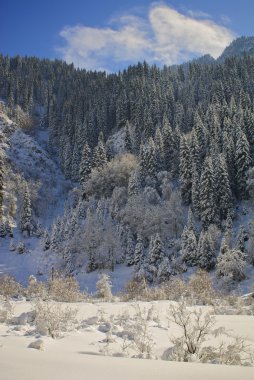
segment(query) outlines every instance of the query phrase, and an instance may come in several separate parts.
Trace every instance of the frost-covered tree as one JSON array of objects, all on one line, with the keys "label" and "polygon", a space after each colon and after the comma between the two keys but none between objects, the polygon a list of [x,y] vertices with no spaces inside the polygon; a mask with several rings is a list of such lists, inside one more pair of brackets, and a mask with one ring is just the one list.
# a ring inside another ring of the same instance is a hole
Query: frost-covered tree
[{"label": "frost-covered tree", "polygon": [[197,240],[193,229],[186,226],[185,225],[181,238],[181,258],[183,262],[190,266],[195,266],[197,263]]},{"label": "frost-covered tree", "polygon": [[185,136],[182,136],[180,146],[180,175],[181,191],[181,195],[184,203],[188,205],[191,201],[191,195],[192,177],[191,154],[187,139]]},{"label": "frost-covered tree", "polygon": [[156,151],[154,142],[152,138],[150,138],[147,144],[143,145],[141,145],[140,150],[140,171],[142,180],[144,181],[148,176],[153,179],[155,176],[157,167],[156,156]]},{"label": "frost-covered tree", "polygon": [[134,263],[135,245],[135,241],[132,233],[130,229],[129,228],[127,234],[127,238],[126,253],[125,258],[127,266],[132,266]]},{"label": "frost-covered tree", "polygon": [[129,178],[128,189],[128,197],[137,195],[141,193],[141,180],[140,173],[139,169],[135,169],[131,174]]},{"label": "frost-covered tree", "polygon": [[213,224],[218,222],[218,206],[216,203],[216,193],[214,172],[212,160],[210,157],[207,157],[204,164],[200,180],[200,212],[202,224],[204,228],[208,228],[209,224]]},{"label": "frost-covered tree", "polygon": [[[68,231],[66,228],[68,226],[64,226],[63,226],[62,221],[60,217],[57,217],[56,221],[53,223],[51,233],[50,242],[51,240],[50,247],[53,251],[58,252],[60,249],[63,238],[65,233],[68,233]],[[64,228],[64,227],[65,227],[65,231]]]},{"label": "frost-covered tree", "polygon": [[160,237],[158,233],[151,237],[149,246],[148,257],[149,263],[150,265],[158,267],[162,260],[164,255],[163,245]]},{"label": "frost-covered tree", "polygon": [[237,188],[237,193],[239,198],[244,200],[247,196],[247,181],[248,175],[247,177],[248,170],[250,166],[250,150],[248,141],[245,134],[244,133],[241,129],[238,129],[237,135],[235,155],[236,170]]},{"label": "frost-covered tree", "polygon": [[161,262],[158,268],[157,277],[157,282],[161,283],[169,280],[172,274],[172,271],[169,258],[168,257],[164,257]]},{"label": "frost-covered tree", "polygon": [[97,294],[97,295],[99,298],[103,298],[109,301],[110,300],[112,299],[112,291],[111,293],[112,284],[110,278],[111,277],[106,274],[105,273],[101,275],[100,276],[100,277],[96,284]]},{"label": "frost-covered tree", "polygon": [[88,178],[91,172],[92,166],[92,161],[91,150],[88,144],[86,143],[83,148],[80,164],[79,171],[80,184],[84,184],[85,182]]},{"label": "frost-covered tree", "polygon": [[156,154],[157,170],[159,171],[164,170],[165,166],[165,159],[164,150],[163,139],[162,135],[161,130],[158,126],[155,133],[154,141],[155,145]]},{"label": "frost-covered tree", "polygon": [[228,173],[225,159],[221,154],[218,161],[217,169],[216,188],[217,201],[219,206],[218,205],[220,212],[220,218],[222,219],[226,219],[228,212],[232,207],[232,194],[230,186]]},{"label": "frost-covered tree", "polygon": [[97,169],[98,170],[102,169],[106,164],[107,163],[107,159],[105,146],[102,140],[101,139],[98,141],[98,145],[96,147],[94,151],[93,158],[93,167]]},{"label": "frost-covered tree", "polygon": [[236,241],[236,245],[235,248],[240,251],[244,253],[245,252],[246,252],[245,242],[249,240],[248,234],[244,226],[242,225],[241,225],[238,232]]},{"label": "frost-covered tree", "polygon": [[138,234],[134,252],[134,263],[137,267],[139,269],[142,264],[143,263],[145,258],[144,253],[145,255],[144,248],[143,240],[140,234]]},{"label": "frost-covered tree", "polygon": [[130,125],[128,121],[126,122],[125,131],[125,135],[124,140],[125,150],[130,153],[134,152],[133,151],[133,145],[131,135],[130,129]]},{"label": "frost-covered tree", "polygon": [[31,235],[32,229],[32,222],[31,224],[32,216],[32,212],[31,205],[30,194],[27,183],[25,182],[24,188],[24,192],[23,196],[22,205],[21,215],[20,222],[20,228],[22,232],[22,233],[26,233],[29,237]]},{"label": "frost-covered tree", "polygon": [[51,245],[50,238],[48,231],[45,231],[43,236],[42,243],[43,250],[46,251],[50,249],[50,243]]},{"label": "frost-covered tree", "polygon": [[192,171],[192,187],[191,198],[192,208],[195,215],[195,216],[199,217],[200,213],[200,200],[199,196],[200,188],[200,181],[199,174],[195,166],[193,166]]},{"label": "frost-covered tree", "polygon": [[228,280],[233,282],[237,282],[241,281],[246,278],[246,274],[245,272],[247,264],[246,263],[244,254],[240,251],[236,249],[228,249],[223,252],[220,253],[217,260],[216,272],[219,277],[223,277],[228,279]]},{"label": "frost-covered tree", "polygon": [[204,269],[208,271],[214,268],[216,260],[215,256],[215,252],[212,240],[210,234],[206,231],[202,231],[199,238],[197,250],[197,259],[196,264],[200,267],[198,268]]}]

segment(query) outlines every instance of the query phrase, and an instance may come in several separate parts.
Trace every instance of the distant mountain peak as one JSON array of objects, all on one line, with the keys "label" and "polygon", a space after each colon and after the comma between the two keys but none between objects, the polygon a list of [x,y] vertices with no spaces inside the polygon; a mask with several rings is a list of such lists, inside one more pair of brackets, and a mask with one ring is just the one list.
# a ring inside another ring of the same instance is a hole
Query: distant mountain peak
[{"label": "distant mountain peak", "polygon": [[221,55],[218,59],[218,61],[224,61],[226,58],[234,56],[240,57],[247,53],[253,56],[254,56],[254,36],[247,37],[243,36],[238,38],[231,42],[231,44],[227,47],[225,49]]}]

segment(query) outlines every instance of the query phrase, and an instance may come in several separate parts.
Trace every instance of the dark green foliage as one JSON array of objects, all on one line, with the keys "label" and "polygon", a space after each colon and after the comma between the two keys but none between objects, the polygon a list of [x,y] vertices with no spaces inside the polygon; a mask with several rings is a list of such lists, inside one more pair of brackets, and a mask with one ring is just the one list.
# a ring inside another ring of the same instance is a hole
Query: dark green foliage
[{"label": "dark green foliage", "polygon": [[204,163],[202,172],[200,180],[200,214],[203,227],[207,229],[210,224],[214,224],[218,223],[218,206],[216,202],[216,194],[215,179],[213,163],[211,158],[207,157]]},{"label": "dark green foliage", "polygon": [[80,165],[79,169],[79,173],[80,183],[82,184],[86,183],[85,182],[88,178],[91,172],[92,166],[92,161],[91,150],[88,144],[85,144],[83,148]]},{"label": "dark green foliage", "polygon": [[180,173],[181,191],[181,195],[184,203],[188,205],[191,201],[191,196],[192,176],[191,155],[190,149],[187,140],[185,136],[184,135],[181,139],[180,148]]}]

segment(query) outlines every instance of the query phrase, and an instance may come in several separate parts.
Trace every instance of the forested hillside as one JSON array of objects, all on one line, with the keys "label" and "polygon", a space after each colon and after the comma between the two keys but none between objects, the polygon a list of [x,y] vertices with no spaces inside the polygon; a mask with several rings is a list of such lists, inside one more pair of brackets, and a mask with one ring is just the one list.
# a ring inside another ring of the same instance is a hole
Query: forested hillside
[{"label": "forested hillside", "polygon": [[[58,215],[59,199],[64,194],[54,191],[52,172],[47,190],[40,183],[35,191],[36,176],[43,182],[41,173],[25,171],[16,162],[15,166],[22,178],[23,188],[18,212],[10,208],[6,190],[11,181],[9,174],[13,169],[3,144],[13,144],[7,133],[0,135],[2,152],[0,156],[0,204],[1,236],[3,240],[22,231],[25,246],[27,240],[36,235],[45,254],[57,258],[58,268],[69,274],[77,274],[81,271],[116,270],[118,264],[132,265],[135,278],[144,278],[151,284],[162,283],[175,275],[182,274],[192,267],[212,271],[222,282],[230,287],[245,279],[250,279],[254,262],[254,224],[253,219],[254,169],[254,59],[249,53],[239,57],[226,55],[217,61],[198,60],[182,66],[161,68],[140,63],[116,74],[85,71],[60,61],[41,60],[36,58],[8,57],[0,56],[0,82],[1,112],[14,121],[15,128],[21,128],[23,133],[39,143],[46,158],[60,168],[69,184],[61,180],[70,191],[65,207],[53,221],[44,214],[49,202],[52,217]],[[44,163],[40,161],[37,170],[43,172]],[[38,199],[44,204],[38,208]]]}]

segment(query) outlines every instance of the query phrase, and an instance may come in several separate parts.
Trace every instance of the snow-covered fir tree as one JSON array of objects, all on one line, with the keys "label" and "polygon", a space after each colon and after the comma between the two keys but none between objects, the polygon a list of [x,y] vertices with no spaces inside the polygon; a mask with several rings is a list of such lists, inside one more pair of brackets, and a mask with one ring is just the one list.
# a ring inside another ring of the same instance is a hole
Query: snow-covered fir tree
[{"label": "snow-covered fir tree", "polygon": [[22,232],[22,233],[26,233],[29,237],[31,235],[32,229],[32,212],[31,205],[30,194],[27,183],[25,181],[24,187],[24,191],[23,195],[22,206],[20,222],[20,228]]},{"label": "snow-covered fir tree", "polygon": [[145,253],[143,240],[141,235],[139,233],[137,236],[137,241],[135,246],[134,255],[134,263],[137,267],[137,270],[139,270],[141,266],[144,262],[145,258]]},{"label": "snow-covered fir tree", "polygon": [[250,152],[249,143],[243,131],[239,128],[237,132],[236,146],[235,155],[236,168],[237,190],[237,194],[240,199],[245,199],[247,196],[247,173],[250,166]]},{"label": "snow-covered fir tree", "polygon": [[181,191],[181,195],[183,200],[186,205],[190,204],[191,200],[191,195],[192,177],[191,175],[192,173],[190,148],[188,144],[187,138],[183,135],[181,139],[180,150],[180,173]]},{"label": "snow-covered fir tree", "polygon": [[127,266],[131,266],[133,265],[135,261],[134,262],[135,256],[135,241],[132,233],[130,229],[128,229],[127,236],[127,242],[125,258]]},{"label": "snow-covered fir tree", "polygon": [[213,165],[211,157],[207,157],[204,163],[200,180],[200,213],[202,224],[204,228],[208,228],[209,224],[213,224],[218,222],[218,206],[216,203],[216,194],[215,181]]},{"label": "snow-covered fir tree", "polygon": [[189,228],[185,225],[181,238],[181,258],[184,263],[189,266],[195,266],[197,263],[197,240],[193,229]]},{"label": "snow-covered fir tree", "polygon": [[88,178],[91,172],[92,166],[92,161],[91,150],[88,144],[86,143],[83,148],[82,153],[79,170],[79,176],[81,185],[82,183],[83,185]]},{"label": "snow-covered fir tree", "polygon": [[210,233],[206,231],[202,231],[199,238],[197,250],[197,257],[196,264],[197,264],[199,268],[204,269],[208,271],[214,268],[216,262],[216,258],[213,244],[211,238]]}]

